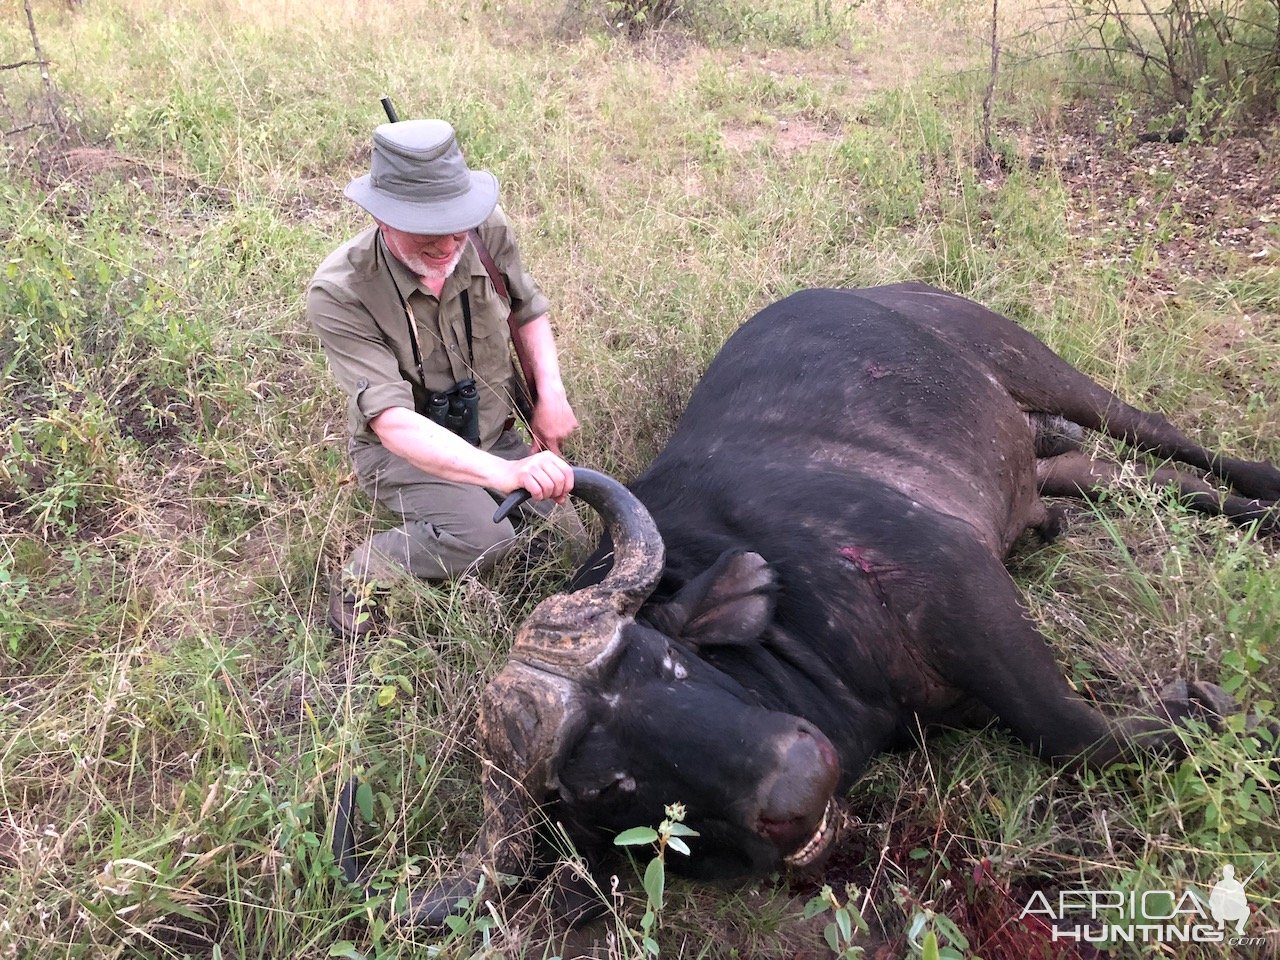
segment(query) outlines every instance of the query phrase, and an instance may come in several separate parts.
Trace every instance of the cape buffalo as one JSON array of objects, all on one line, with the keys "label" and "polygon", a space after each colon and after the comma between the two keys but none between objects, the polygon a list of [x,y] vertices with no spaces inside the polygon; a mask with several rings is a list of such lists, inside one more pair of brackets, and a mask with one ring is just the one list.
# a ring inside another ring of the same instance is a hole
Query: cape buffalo
[{"label": "cape buffalo", "polygon": [[[595,863],[619,831],[662,819],[663,805],[679,800],[699,837],[679,865],[698,877],[729,877],[814,862],[832,839],[830,805],[878,751],[907,742],[920,727],[1000,722],[1045,760],[1102,766],[1140,750],[1179,748],[1172,723],[1193,714],[1219,715],[1234,705],[1211,683],[1174,684],[1151,715],[1109,716],[1072,691],[1001,562],[1017,537],[1030,527],[1051,535],[1055,524],[1040,495],[1089,496],[1120,469],[1082,453],[1069,425],[1105,432],[1157,457],[1196,469],[1151,468],[1153,482],[1177,484],[1190,506],[1275,532],[1280,526],[1280,471],[1270,464],[1223,457],[1193,443],[1162,417],[1133,408],[1074,369],[1030,333],[972,301],[912,282],[861,290],[807,290],[767,307],[732,335],[701,379],[667,447],[629,490],[601,475],[581,470],[574,491],[604,515],[610,534],[568,592],[545,600],[518,632],[509,661],[483,694],[479,731],[485,766],[483,837],[468,872],[414,899],[415,919],[436,924],[485,869],[521,876],[534,856],[533,812],[562,823],[588,861]],[[343,816],[335,843],[351,877],[350,826]],[[1223,494],[1205,475],[1235,488]]]}]

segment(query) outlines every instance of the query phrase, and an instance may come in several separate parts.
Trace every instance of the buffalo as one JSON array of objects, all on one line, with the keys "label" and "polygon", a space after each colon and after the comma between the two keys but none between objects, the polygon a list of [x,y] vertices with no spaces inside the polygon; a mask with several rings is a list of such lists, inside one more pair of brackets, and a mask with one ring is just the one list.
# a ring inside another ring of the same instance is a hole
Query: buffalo
[{"label": "buffalo", "polygon": [[[679,865],[698,878],[734,877],[817,863],[832,842],[833,805],[877,752],[909,743],[919,729],[999,723],[1048,762],[1101,767],[1141,752],[1182,750],[1175,726],[1187,717],[1219,718],[1236,705],[1213,683],[1174,681],[1150,711],[1110,716],[1072,690],[1002,563],[1025,530],[1053,537],[1060,521],[1041,496],[1092,497],[1118,476],[1121,466],[1085,454],[1082,430],[1100,431],[1171,464],[1144,468],[1151,483],[1175,486],[1188,506],[1275,534],[1280,527],[1280,469],[1216,454],[1194,443],[1161,416],[1134,408],[1066,363],[1029,332],[977,303],[921,283],[864,289],[801,291],[764,309],[731,335],[698,384],[667,447],[629,489],[602,475],[580,469],[574,491],[603,516],[609,533],[566,593],[545,599],[517,633],[509,661],[483,693],[478,733],[484,764],[484,823],[478,848],[462,873],[412,898],[411,920],[438,925],[485,871],[524,876],[538,857],[537,814],[562,825],[591,866],[599,865],[619,831],[661,819],[665,803],[681,801],[699,838]],[[349,878],[357,878],[347,787],[334,847]]]}]

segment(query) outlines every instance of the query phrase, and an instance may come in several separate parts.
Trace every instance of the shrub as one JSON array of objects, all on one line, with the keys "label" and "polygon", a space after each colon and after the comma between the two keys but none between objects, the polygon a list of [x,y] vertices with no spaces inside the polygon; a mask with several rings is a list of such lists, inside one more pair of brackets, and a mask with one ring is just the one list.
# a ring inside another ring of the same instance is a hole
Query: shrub
[{"label": "shrub", "polygon": [[1280,6],[1271,0],[1173,0],[1166,6],[1141,5],[1139,10],[1125,0],[1068,0],[1068,21],[1080,31],[1076,41],[1080,49],[1101,52],[1114,79],[1125,84],[1137,79],[1155,99],[1177,106],[1189,124],[1221,121],[1243,110],[1258,115],[1275,114],[1280,96]]}]

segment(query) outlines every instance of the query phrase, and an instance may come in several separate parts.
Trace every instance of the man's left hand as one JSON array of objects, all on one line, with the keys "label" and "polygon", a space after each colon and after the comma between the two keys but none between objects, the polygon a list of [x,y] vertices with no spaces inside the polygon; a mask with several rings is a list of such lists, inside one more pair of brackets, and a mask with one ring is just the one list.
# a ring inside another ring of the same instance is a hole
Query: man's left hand
[{"label": "man's left hand", "polygon": [[540,392],[534,411],[531,429],[533,436],[533,451],[549,450],[559,456],[562,455],[560,447],[562,441],[578,427],[578,422],[565,393],[562,389]]}]

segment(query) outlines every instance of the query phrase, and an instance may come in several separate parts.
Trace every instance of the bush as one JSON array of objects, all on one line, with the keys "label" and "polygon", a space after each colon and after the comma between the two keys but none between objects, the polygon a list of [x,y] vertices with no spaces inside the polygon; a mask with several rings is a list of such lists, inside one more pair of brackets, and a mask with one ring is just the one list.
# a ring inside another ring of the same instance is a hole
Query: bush
[{"label": "bush", "polygon": [[1188,123],[1215,123],[1245,111],[1258,116],[1275,114],[1280,104],[1280,7],[1272,0],[1174,0],[1164,7],[1143,4],[1140,10],[1123,0],[1068,0],[1069,22],[1081,31],[1077,41],[1081,49],[1102,52],[1113,78],[1125,84],[1138,78],[1155,99],[1176,106]]},{"label": "bush", "polygon": [[635,39],[679,17],[684,10],[686,0],[571,0],[565,12],[571,15],[575,7],[577,14],[593,20],[598,18],[611,29]]}]

